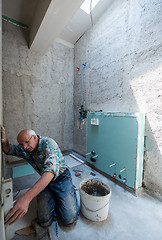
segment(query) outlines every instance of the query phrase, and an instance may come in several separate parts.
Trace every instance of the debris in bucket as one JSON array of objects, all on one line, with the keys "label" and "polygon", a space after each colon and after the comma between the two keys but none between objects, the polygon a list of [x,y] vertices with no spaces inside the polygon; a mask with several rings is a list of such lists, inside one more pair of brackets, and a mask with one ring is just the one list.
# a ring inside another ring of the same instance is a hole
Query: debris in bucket
[{"label": "debris in bucket", "polygon": [[83,215],[88,219],[94,221],[103,221],[107,219],[108,215],[109,206],[109,202],[111,195],[111,190],[108,185],[96,179],[90,179],[85,181],[85,180],[80,183],[80,187],[79,191],[80,195],[80,209]]},{"label": "debris in bucket", "polygon": [[105,196],[109,194],[109,191],[106,189],[105,188],[103,184],[99,182],[87,181],[86,184],[85,183],[82,187],[81,185],[81,189],[87,193],[88,194],[94,196]]}]

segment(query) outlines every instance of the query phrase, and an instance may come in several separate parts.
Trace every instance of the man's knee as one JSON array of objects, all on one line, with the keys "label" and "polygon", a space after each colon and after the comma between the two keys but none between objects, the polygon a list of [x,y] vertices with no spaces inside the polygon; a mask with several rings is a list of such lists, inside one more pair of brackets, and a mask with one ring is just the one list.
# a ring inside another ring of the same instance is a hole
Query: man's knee
[{"label": "man's knee", "polygon": [[62,220],[62,224],[65,226],[73,225],[77,222],[78,216],[76,212],[76,215],[72,217],[68,217],[67,215],[67,217],[63,217]]},{"label": "man's knee", "polygon": [[50,218],[47,222],[47,220],[42,221],[44,220],[38,220],[38,221],[40,225],[40,226],[45,228],[50,226],[52,224],[53,220],[53,218]]},{"label": "man's knee", "polygon": [[[78,216],[77,215],[72,218],[67,218],[69,217],[63,218],[60,219],[63,225],[66,226],[74,225],[76,223]],[[50,226],[54,220],[54,218],[51,218],[47,221],[41,221],[43,220],[39,221],[38,219],[38,221],[40,225],[40,226],[45,228]]]}]

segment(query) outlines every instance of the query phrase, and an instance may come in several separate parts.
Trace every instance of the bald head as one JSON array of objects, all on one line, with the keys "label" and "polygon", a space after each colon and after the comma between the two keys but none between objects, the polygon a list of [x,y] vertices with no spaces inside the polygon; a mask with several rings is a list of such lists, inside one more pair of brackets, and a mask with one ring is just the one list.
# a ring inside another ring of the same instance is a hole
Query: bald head
[{"label": "bald head", "polygon": [[38,144],[39,140],[37,135],[36,135],[35,131],[34,131],[31,129],[25,129],[21,131],[17,136],[17,140],[19,144],[23,146],[24,150],[28,151],[29,152],[30,152],[37,149]]},{"label": "bald head", "polygon": [[37,134],[33,131],[35,130],[29,129],[25,129],[20,132],[19,133],[17,136],[17,141],[20,142],[18,141],[22,139],[27,135],[29,137],[31,137],[33,134],[33,136]]}]

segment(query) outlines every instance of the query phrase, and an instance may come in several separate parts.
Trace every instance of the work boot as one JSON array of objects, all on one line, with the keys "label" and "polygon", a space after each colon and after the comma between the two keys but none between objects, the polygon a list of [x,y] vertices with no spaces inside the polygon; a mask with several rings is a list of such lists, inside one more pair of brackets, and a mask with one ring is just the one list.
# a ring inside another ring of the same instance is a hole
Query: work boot
[{"label": "work boot", "polygon": [[32,224],[32,225],[35,230],[37,239],[40,240],[40,239],[43,240],[48,240],[49,239],[49,235],[48,228],[41,227],[37,221],[38,220],[34,219],[31,224]]}]

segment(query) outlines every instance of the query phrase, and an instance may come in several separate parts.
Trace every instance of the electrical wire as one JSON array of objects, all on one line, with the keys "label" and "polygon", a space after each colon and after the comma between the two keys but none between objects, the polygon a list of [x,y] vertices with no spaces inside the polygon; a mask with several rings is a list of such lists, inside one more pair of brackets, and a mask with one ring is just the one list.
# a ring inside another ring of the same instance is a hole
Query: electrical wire
[{"label": "electrical wire", "polygon": [[84,66],[82,66],[81,69],[81,105],[84,105]]}]

